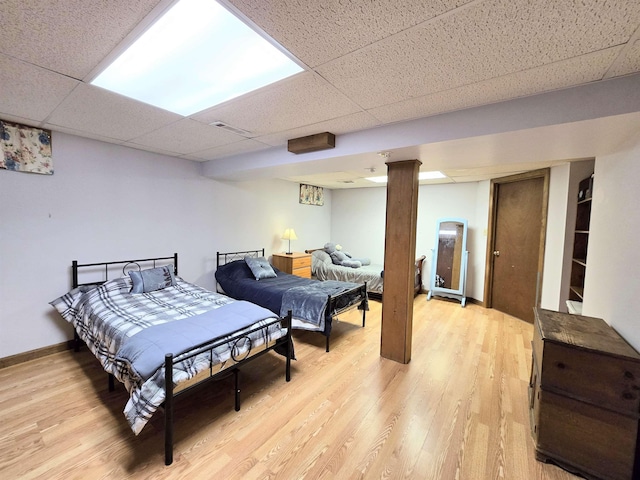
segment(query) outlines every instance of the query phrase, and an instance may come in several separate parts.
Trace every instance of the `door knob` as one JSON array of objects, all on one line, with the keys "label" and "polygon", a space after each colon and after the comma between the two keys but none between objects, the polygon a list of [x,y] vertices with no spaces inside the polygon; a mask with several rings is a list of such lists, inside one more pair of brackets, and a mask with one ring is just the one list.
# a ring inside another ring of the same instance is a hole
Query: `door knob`
[{"label": "door knob", "polygon": [[493,255],[497,257],[501,255],[500,254],[499,250],[495,250],[493,253]]}]

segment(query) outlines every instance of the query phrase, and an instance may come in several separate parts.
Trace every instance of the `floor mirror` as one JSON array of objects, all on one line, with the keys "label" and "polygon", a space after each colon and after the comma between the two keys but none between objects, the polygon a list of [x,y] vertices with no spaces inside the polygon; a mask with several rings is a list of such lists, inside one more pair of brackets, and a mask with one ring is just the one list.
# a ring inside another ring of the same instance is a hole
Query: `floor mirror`
[{"label": "floor mirror", "polygon": [[426,300],[430,300],[433,296],[441,296],[459,300],[463,308],[466,303],[466,280],[468,256],[467,246],[467,236],[468,224],[466,219],[449,217],[437,219],[435,245],[431,267],[430,282],[430,288]]}]

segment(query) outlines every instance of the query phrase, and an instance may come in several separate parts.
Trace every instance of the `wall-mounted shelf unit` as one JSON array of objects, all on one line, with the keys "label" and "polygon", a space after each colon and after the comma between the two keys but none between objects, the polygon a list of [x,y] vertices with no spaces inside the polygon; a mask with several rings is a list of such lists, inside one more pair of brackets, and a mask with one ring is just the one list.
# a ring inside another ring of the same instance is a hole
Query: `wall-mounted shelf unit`
[{"label": "wall-mounted shelf unit", "polygon": [[584,282],[587,264],[587,251],[589,235],[591,208],[591,200],[593,188],[593,175],[581,181],[579,185],[579,189],[576,216],[570,285],[570,292],[567,304],[571,313],[580,313],[583,299],[584,289]]}]

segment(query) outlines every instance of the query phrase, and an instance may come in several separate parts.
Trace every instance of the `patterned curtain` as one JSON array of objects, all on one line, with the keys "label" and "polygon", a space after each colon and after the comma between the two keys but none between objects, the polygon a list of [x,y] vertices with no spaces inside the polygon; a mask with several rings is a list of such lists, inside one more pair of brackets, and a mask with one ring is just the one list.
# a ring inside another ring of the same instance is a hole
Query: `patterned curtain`
[{"label": "patterned curtain", "polygon": [[0,121],[0,147],[2,155],[0,159],[0,168],[17,171],[44,174],[53,174],[52,152],[51,145],[51,131]]}]

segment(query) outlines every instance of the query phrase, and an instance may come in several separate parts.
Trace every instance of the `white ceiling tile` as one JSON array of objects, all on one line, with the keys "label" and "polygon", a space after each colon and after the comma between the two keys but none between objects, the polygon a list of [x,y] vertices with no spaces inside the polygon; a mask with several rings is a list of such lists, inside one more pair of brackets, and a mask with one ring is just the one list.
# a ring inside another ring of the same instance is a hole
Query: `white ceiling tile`
[{"label": "white ceiling tile", "polygon": [[121,0],[99,1],[74,0],[56,1],[27,0],[2,0],[0,8],[0,51],[25,61],[80,80],[89,73],[161,0]]},{"label": "white ceiling tile", "polygon": [[121,142],[120,145],[139,150],[149,152],[160,154],[173,157],[178,157],[182,156],[179,153],[172,150],[168,150],[157,146],[139,145],[132,142]]},{"label": "white ceiling tile", "polygon": [[330,0],[321,2],[286,0],[257,1],[251,0],[228,0],[237,8],[296,57],[309,66],[314,67],[375,42],[468,3],[470,0],[380,0],[353,3],[348,1]]},{"label": "white ceiling tile", "polygon": [[[0,118],[191,160],[214,160],[241,154],[246,161],[234,166],[233,174],[242,179],[266,158],[285,149],[287,139],[328,131],[337,134],[337,145],[349,142],[346,134],[396,122],[467,108],[640,72],[640,1],[622,0],[337,0],[221,0],[233,5],[312,69],[194,116],[192,120],[75,81],[88,79],[174,0],[116,0],[105,2],[78,0],[0,0]],[[531,130],[505,153],[504,139],[481,142],[489,147],[450,148],[436,156],[433,144],[405,146],[400,153],[390,145],[385,148],[407,158],[420,158],[425,166],[437,160],[441,166],[468,168],[481,164],[494,165],[502,155],[509,158],[538,151],[542,138]],[[576,141],[566,142],[567,134],[553,141],[544,158],[585,157],[612,147],[621,128],[637,131],[637,117],[619,126],[608,115],[607,123]],[[375,129],[365,135],[377,149],[335,157],[339,149],[322,151],[313,162],[300,158],[298,163],[282,168],[286,175],[365,169],[380,159],[375,152],[381,149]],[[253,133],[251,140],[213,129],[206,124],[217,120]],[[461,173],[455,180],[474,178]],[[276,175],[274,166],[264,175]],[[613,135],[605,126],[614,125]]]},{"label": "white ceiling tile", "polygon": [[[640,21],[640,2],[613,2],[596,10],[597,0],[574,1],[516,2],[509,0],[493,0],[476,4],[456,14],[435,19],[405,31],[319,67],[317,72],[365,109],[445,90],[532,68],[616,46],[628,40]],[[598,15],[597,27],[594,32],[593,15]]]},{"label": "white ceiling tile", "polygon": [[122,141],[126,141],[180,120],[181,116],[164,110],[141,103],[103,89],[80,83],[58,108],[53,112],[48,120],[49,124],[68,128]]},{"label": "white ceiling tile", "polygon": [[189,154],[218,146],[235,143],[244,138],[214,126],[204,124],[189,118],[185,118],[179,121],[155,130],[144,135],[132,139],[131,142],[142,146],[152,146],[181,154]]},{"label": "white ceiling tile", "polygon": [[54,131],[91,139],[114,144],[123,144],[124,142],[120,140],[111,137],[107,137],[99,133],[90,133],[83,129],[81,130],[76,129],[58,125],[54,125],[44,122],[43,128],[49,129]]},{"label": "white ceiling tile", "polygon": [[199,161],[204,161],[218,159],[242,153],[249,153],[271,148],[271,146],[252,139],[247,139],[237,142],[228,144],[193,153],[189,155],[184,155],[184,158]]},{"label": "white ceiling tile", "polygon": [[612,61],[614,61],[622,47],[615,47],[609,49],[532,69],[420,97],[371,109],[369,112],[382,122],[386,123],[434,115],[441,113],[500,101],[568,87],[573,85],[586,83],[602,79]]},{"label": "white ceiling tile", "polygon": [[621,56],[615,63],[613,68],[608,72],[607,77],[614,77],[634,73],[640,71],[640,39],[639,39],[622,51]]},{"label": "white ceiling tile", "polygon": [[27,118],[35,122],[42,122],[54,109],[80,82],[7,56],[0,53],[0,100],[1,110],[4,116],[13,115]]},{"label": "white ceiling tile", "polygon": [[325,80],[310,72],[303,72],[289,78],[232,101],[192,116],[203,123],[221,121],[234,127],[243,129],[255,136],[260,136],[305,125],[312,124],[360,111],[358,107]]},{"label": "white ceiling tile", "polygon": [[297,138],[327,131],[332,133],[338,137],[342,134],[371,128],[381,124],[378,120],[371,115],[365,112],[358,112],[346,116],[325,121],[299,128],[292,129],[258,137],[255,139],[267,144],[274,146],[281,146],[286,145],[289,139]]}]

